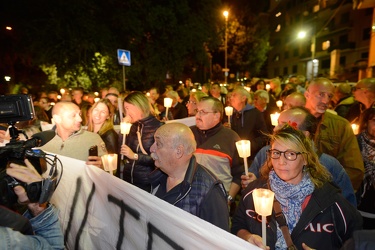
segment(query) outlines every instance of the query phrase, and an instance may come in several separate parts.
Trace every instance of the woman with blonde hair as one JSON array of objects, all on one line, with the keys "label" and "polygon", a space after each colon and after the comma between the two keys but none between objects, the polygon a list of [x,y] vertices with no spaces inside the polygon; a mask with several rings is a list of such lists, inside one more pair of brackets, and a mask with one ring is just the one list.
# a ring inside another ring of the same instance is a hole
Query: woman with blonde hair
[{"label": "woman with blonde hair", "polygon": [[125,120],[128,122],[132,123],[129,134],[126,137],[126,143],[121,146],[120,153],[126,157],[122,163],[119,170],[117,173],[120,178],[140,188],[149,192],[151,190],[151,186],[148,180],[148,174],[155,169],[154,161],[150,155],[150,148],[154,141],[154,133],[163,123],[156,118],[153,113],[152,107],[147,97],[141,92],[136,91],[129,94],[124,100],[124,107],[126,115]]},{"label": "woman with blonde hair", "polygon": [[293,246],[297,249],[340,249],[344,242],[350,238],[355,230],[362,229],[362,220],[358,210],[342,196],[340,190],[331,184],[331,176],[327,169],[321,165],[310,140],[304,133],[287,124],[270,136],[270,143],[271,147],[268,151],[268,159],[261,169],[261,177],[249,184],[244,191],[238,208],[232,220],[232,232],[241,238],[262,248],[266,249],[262,242],[262,223],[259,216],[255,211],[252,191],[257,188],[271,189],[275,194],[274,208],[271,216],[267,217],[267,246],[271,249],[286,249]]},{"label": "woman with blonde hair", "polygon": [[118,142],[118,135],[114,129],[113,122],[113,117],[115,108],[108,99],[101,99],[93,105],[89,111],[88,127],[87,130],[91,132],[98,133],[101,137],[105,144],[108,153],[118,153],[119,149]]}]

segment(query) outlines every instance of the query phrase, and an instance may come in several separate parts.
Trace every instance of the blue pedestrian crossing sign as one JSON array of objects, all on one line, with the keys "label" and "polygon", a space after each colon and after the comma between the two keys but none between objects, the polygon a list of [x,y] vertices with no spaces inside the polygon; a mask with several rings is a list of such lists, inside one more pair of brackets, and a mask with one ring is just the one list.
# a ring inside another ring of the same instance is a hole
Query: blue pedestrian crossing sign
[{"label": "blue pedestrian crossing sign", "polygon": [[130,51],[126,50],[118,49],[117,51],[118,61],[120,65],[129,66],[131,66],[131,56]]}]

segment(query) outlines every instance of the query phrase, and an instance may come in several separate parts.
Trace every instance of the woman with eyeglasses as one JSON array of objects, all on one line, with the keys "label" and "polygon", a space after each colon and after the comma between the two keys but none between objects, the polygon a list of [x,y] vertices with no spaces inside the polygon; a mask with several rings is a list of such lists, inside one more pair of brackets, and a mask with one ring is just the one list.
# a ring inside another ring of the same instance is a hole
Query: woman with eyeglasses
[{"label": "woman with eyeglasses", "polygon": [[[232,233],[249,242],[267,250],[262,241],[262,229],[261,216],[256,213],[252,196],[252,191],[257,188],[271,189],[275,194],[275,201],[272,215],[267,217],[267,246],[271,249],[286,249],[292,245],[299,249],[339,249],[352,235],[355,230],[362,229],[362,219],[356,208],[349,203],[341,194],[339,190],[331,184],[331,176],[324,166],[319,163],[318,157],[314,150],[310,140],[300,131],[287,124],[269,136],[271,147],[268,152],[268,159],[261,169],[261,177],[249,184],[244,191],[238,208],[232,220]],[[278,213],[276,219],[275,212],[278,203],[282,213]],[[285,218],[285,227],[280,219]],[[292,243],[287,239],[291,237]]]}]

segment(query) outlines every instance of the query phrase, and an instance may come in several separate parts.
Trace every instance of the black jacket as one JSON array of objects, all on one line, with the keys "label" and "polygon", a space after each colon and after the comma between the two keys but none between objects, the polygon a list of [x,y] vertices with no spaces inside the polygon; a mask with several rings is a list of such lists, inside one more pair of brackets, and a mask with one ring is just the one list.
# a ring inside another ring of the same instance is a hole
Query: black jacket
[{"label": "black jacket", "polygon": [[[327,182],[322,188],[315,189],[306,207],[303,211],[299,220],[291,235],[293,242],[298,249],[302,249],[302,242],[314,249],[339,249],[345,241],[352,237],[353,232],[362,228],[362,219],[357,209],[353,206],[341,195],[339,190]],[[266,181],[259,179],[248,185],[244,192],[237,210],[232,221],[232,233],[236,235],[240,229],[245,229],[254,234],[261,236],[262,232],[261,217],[256,214],[252,196],[252,191],[256,188],[267,188]],[[275,249],[277,224],[276,225],[274,211],[272,215],[267,217],[267,244],[271,249]]]},{"label": "black jacket", "polygon": [[[150,148],[154,142],[154,133],[163,123],[158,120],[153,116],[151,115],[131,125],[130,131],[126,138],[126,145],[130,147],[132,151],[138,154],[138,160],[130,160],[124,157],[124,173],[123,171],[124,180],[135,185],[136,186],[150,192],[150,186],[147,175],[152,172],[155,168],[154,161],[150,155]],[[142,144],[147,154],[143,154],[141,150],[137,135],[137,131],[140,132]],[[118,173],[121,171],[117,171]]]}]

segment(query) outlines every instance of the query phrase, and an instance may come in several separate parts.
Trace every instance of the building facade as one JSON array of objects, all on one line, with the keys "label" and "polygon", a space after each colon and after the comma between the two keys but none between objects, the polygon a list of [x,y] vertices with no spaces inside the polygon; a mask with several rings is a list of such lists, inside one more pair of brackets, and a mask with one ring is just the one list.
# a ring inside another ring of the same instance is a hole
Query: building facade
[{"label": "building facade", "polygon": [[330,1],[320,0],[272,0],[269,14],[271,30],[270,43],[272,48],[269,53],[268,64],[268,77],[281,76],[285,78],[291,75],[305,75],[309,80],[313,77],[322,76],[330,78],[338,81],[357,81],[361,72],[367,68],[372,30],[372,20],[373,8],[357,9],[353,9],[353,1],[343,0],[336,0]]}]

